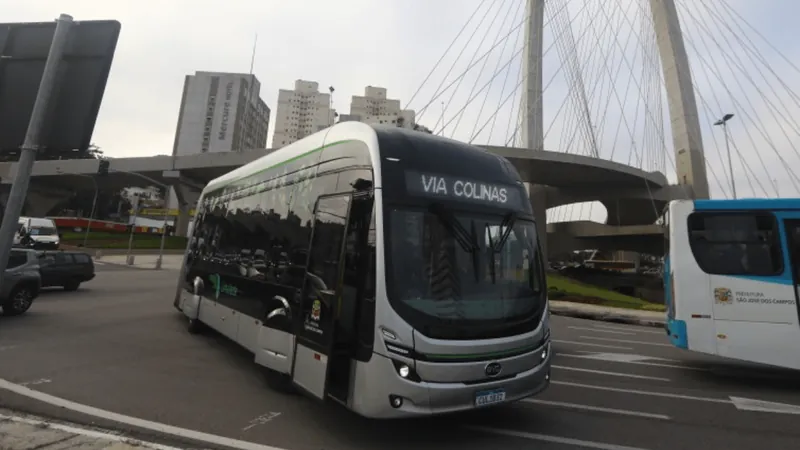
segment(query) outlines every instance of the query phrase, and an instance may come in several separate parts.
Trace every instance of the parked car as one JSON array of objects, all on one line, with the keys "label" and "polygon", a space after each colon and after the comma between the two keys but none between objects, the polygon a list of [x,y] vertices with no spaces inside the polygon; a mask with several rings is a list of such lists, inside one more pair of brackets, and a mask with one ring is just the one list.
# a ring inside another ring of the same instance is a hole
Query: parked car
[{"label": "parked car", "polygon": [[60,244],[60,234],[57,229],[55,223],[52,219],[31,217],[20,217],[19,222],[19,229],[14,238],[14,245],[37,249],[58,249]]},{"label": "parked car", "polygon": [[90,255],[84,252],[58,250],[60,251],[42,251],[38,252],[39,264],[39,269],[41,276],[41,283],[42,287],[52,287],[59,286],[68,291],[74,291],[78,289],[80,284],[92,280],[95,276],[95,269],[93,261]]},{"label": "parked car", "polygon": [[4,273],[0,287],[0,305],[5,316],[15,316],[23,314],[29,309],[33,302],[39,296],[41,285],[41,276],[39,270],[39,261],[37,253],[33,250],[21,249],[12,249],[9,258],[7,268]]}]

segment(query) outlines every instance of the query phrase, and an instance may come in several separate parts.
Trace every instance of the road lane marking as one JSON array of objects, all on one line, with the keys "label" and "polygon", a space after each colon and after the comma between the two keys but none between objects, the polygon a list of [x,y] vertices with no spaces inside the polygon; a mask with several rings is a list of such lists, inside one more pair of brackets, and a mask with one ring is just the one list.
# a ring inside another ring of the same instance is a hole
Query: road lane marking
[{"label": "road lane marking", "polygon": [[632,325],[627,327],[617,327],[601,324],[595,324],[594,327],[606,329],[610,330],[625,331],[629,331],[637,333],[656,334],[662,336],[666,335],[666,331],[658,331],[639,326]]},{"label": "road lane marking", "polygon": [[587,346],[593,347],[614,349],[629,350],[633,350],[633,347],[627,347],[611,345],[601,344],[588,343],[576,341],[562,340],[557,340],[553,339],[552,342],[557,343],[570,344],[574,345]]},{"label": "road lane marking", "polygon": [[254,427],[265,424],[271,421],[283,413],[277,412],[270,412],[265,414],[261,415],[250,421],[246,427],[242,428],[242,431],[246,431]]},{"label": "road lane marking", "polygon": [[288,450],[282,448],[259,444],[225,437],[164,424],[121,414],[78,403],[38,391],[8,381],[0,377],[0,388],[33,399],[55,406],[92,416],[160,433],[214,445],[225,446],[239,450]]},{"label": "road lane marking", "polygon": [[581,339],[599,340],[604,341],[614,342],[627,343],[641,345],[648,345],[653,346],[668,347],[672,348],[674,346],[670,344],[654,343],[641,341],[621,339],[607,338],[596,337],[584,336],[580,336]]},{"label": "road lane marking", "polygon": [[21,386],[30,386],[42,384],[50,383],[53,381],[52,380],[44,378],[40,378],[42,379],[38,379],[26,382],[20,383]]},{"label": "road lane marking", "polygon": [[668,393],[621,388],[603,386],[556,380],[551,380],[551,384],[573,387],[605,391],[647,396],[697,401],[701,401],[710,403],[729,404],[733,403],[730,399],[710,398]]},{"label": "road lane marking", "polygon": [[550,367],[558,369],[576,371],[604,375],[621,377],[652,380],[670,382],[671,380],[667,378],[638,375],[623,373],[589,369],[566,366],[553,365]]},{"label": "road lane marking", "polygon": [[561,444],[601,450],[647,450],[642,448],[582,440],[577,439],[526,432],[495,428],[480,426],[465,426],[465,428],[491,434],[520,438],[537,441]]},{"label": "road lane marking", "polygon": [[699,401],[710,403],[725,404],[731,404],[741,411],[783,414],[800,415],[800,405],[788,404],[733,396],[729,396],[728,399],[691,396],[687,395],[628,389],[594,385],[564,381],[552,380],[550,384],[566,386],[577,388],[582,388],[647,396],[678,399],[682,400]]},{"label": "road lane marking", "polygon": [[731,396],[730,398],[735,407],[739,410],[744,411],[776,413],[800,415],[800,406],[796,405],[774,402],[751,399]]},{"label": "road lane marking", "polygon": [[[671,364],[654,362],[638,361],[631,357],[641,355],[633,355],[606,353],[582,355],[583,354],[576,354],[558,353],[558,356],[611,362],[647,366],[688,370],[708,372],[712,369],[694,367],[677,364]],[[641,357],[645,359],[661,359],[654,357]],[[621,356],[609,356],[611,355],[623,355]],[[665,360],[668,361],[675,361],[673,360]]]},{"label": "road lane marking", "polygon": [[634,336],[637,334],[635,333],[618,331],[606,330],[601,329],[592,327],[586,327],[570,326],[567,328],[571,329],[598,332],[614,334]]},{"label": "road lane marking", "polygon": [[142,441],[111,433],[77,427],[54,422],[50,421],[38,420],[27,417],[11,416],[0,413],[0,421],[8,421],[30,425],[45,429],[54,429],[75,435],[79,435],[97,439],[101,439],[114,442],[129,444],[133,446],[155,450],[181,450],[180,448],[149,442]]},{"label": "road lane marking", "polygon": [[523,399],[522,402],[567,408],[587,411],[602,412],[614,414],[639,417],[663,420],[671,420],[671,417],[666,415],[629,410],[599,407],[587,405],[563,402],[551,401],[536,399],[529,399]]}]

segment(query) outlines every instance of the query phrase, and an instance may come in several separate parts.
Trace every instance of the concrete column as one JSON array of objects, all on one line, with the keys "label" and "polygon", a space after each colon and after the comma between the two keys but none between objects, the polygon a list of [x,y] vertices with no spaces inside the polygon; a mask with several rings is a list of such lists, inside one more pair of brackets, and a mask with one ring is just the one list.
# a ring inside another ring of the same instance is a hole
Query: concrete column
[{"label": "concrete column", "polygon": [[175,236],[187,237],[188,233],[188,228],[192,218],[190,214],[191,209],[195,208],[200,195],[200,193],[189,187],[181,184],[177,184],[173,186],[177,202],[178,216],[175,222]]},{"label": "concrete column", "polygon": [[542,65],[543,41],[544,11],[545,0],[527,0],[527,21],[525,27],[525,46],[523,54],[523,75],[525,79],[524,88],[520,105],[520,111],[522,123],[521,134],[523,147],[534,150],[544,150],[543,138]]},{"label": "concrete column", "polygon": [[678,179],[679,185],[691,185],[695,198],[704,199],[709,198],[709,190],[701,132],[689,62],[682,36],[681,28],[674,0],[650,0],[650,5],[664,77],[670,115]]},{"label": "concrete column", "polygon": [[536,226],[542,252],[542,260],[546,265],[548,261],[547,242],[547,225],[546,221],[547,205],[547,188],[543,186],[524,183],[528,192],[530,198],[531,204],[536,222]]}]

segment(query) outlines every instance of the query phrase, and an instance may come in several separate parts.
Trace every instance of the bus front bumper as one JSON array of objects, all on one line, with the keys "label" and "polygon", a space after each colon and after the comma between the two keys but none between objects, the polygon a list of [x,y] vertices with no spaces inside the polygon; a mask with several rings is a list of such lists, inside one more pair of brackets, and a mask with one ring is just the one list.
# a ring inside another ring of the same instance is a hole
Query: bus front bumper
[{"label": "bus front bumper", "polygon": [[542,351],[546,351],[546,356],[539,364],[528,370],[516,374],[511,378],[502,378],[496,381],[488,381],[475,384],[414,382],[401,378],[397,373],[391,360],[379,355],[373,355],[373,364],[369,364],[369,377],[380,381],[371,386],[361,402],[354,402],[353,409],[358,413],[371,418],[401,418],[445,414],[503,405],[536,395],[545,390],[550,385],[551,347],[549,341],[530,355],[531,359],[537,357]]}]

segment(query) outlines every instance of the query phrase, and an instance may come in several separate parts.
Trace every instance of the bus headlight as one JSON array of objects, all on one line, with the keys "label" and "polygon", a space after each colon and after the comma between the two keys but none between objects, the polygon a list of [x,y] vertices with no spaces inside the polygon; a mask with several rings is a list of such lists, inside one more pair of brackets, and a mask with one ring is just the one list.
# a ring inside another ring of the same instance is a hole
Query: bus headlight
[{"label": "bus headlight", "polygon": [[417,374],[409,365],[403,362],[392,360],[395,369],[397,374],[402,378],[409,381],[416,382],[420,382],[421,378]]},{"label": "bus headlight", "polygon": [[397,370],[398,370],[398,374],[403,378],[408,378],[408,377],[410,373],[410,369],[407,365],[403,364],[401,364]]}]

